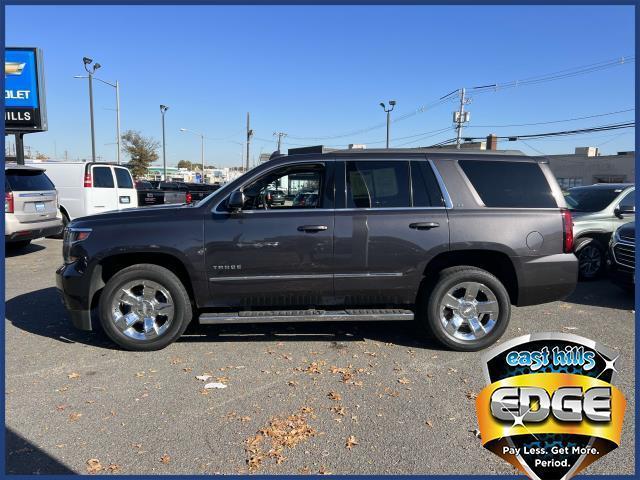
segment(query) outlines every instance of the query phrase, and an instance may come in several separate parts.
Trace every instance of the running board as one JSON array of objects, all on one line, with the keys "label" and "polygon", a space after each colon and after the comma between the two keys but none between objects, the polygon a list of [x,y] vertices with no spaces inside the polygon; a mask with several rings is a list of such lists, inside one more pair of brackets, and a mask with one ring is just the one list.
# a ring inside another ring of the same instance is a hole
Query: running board
[{"label": "running board", "polygon": [[255,311],[230,312],[218,313],[204,313],[199,316],[199,324],[236,324],[261,323],[306,322],[342,321],[402,321],[414,319],[414,314],[411,310],[397,309],[369,309],[329,310],[312,310]]}]

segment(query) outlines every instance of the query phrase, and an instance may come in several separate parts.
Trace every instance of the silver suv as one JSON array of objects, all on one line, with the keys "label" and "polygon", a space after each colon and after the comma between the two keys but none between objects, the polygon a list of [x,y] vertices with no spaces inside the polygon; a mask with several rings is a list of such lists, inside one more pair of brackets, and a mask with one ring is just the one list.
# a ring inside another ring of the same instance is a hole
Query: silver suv
[{"label": "silver suv", "polygon": [[58,199],[55,187],[42,168],[12,164],[5,164],[5,244],[19,248],[26,247],[33,239],[60,234],[62,228],[62,219],[58,207]]},{"label": "silver suv", "polygon": [[604,270],[606,249],[612,234],[618,227],[635,219],[635,186],[631,184],[595,184],[595,185],[571,188],[565,196],[565,201],[572,214],[574,226],[574,249],[579,261],[579,274],[582,279],[589,280],[598,277]]}]

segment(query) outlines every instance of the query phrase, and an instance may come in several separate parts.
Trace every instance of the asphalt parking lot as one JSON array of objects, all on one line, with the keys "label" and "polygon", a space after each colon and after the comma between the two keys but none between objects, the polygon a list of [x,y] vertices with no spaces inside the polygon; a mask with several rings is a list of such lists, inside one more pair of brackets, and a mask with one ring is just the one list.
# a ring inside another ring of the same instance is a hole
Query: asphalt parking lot
[{"label": "asphalt parking lot", "polygon": [[[433,341],[420,339],[411,325],[283,325],[192,328],[182,340],[159,352],[135,353],[117,350],[102,332],[85,333],[73,329],[55,290],[54,271],[61,263],[61,240],[38,240],[22,252],[7,252],[6,265],[5,376],[7,473],[42,473],[203,474],[214,473],[465,474],[516,473],[512,467],[483,448],[476,437],[475,396],[484,387],[479,353],[460,353],[441,350]],[[548,331],[569,332],[595,339],[621,352],[617,385],[628,400],[621,447],[590,466],[585,474],[634,474],[634,297],[603,280],[580,284],[568,301],[515,309],[504,340],[528,333]],[[227,386],[223,389],[204,389],[205,382],[195,377],[204,375]]]}]

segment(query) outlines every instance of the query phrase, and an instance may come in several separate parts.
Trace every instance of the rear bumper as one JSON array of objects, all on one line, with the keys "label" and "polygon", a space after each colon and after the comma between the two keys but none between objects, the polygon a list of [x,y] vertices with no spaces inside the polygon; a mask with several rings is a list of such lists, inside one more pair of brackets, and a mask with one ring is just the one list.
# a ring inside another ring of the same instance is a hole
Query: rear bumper
[{"label": "rear bumper", "polygon": [[63,227],[62,220],[59,218],[50,221],[33,223],[23,223],[8,221],[6,214],[5,217],[5,242],[9,243],[40,238],[50,236],[57,235],[61,232]]},{"label": "rear bumper", "polygon": [[56,270],[56,287],[58,292],[65,307],[68,311],[73,325],[79,329],[88,331],[92,330],[92,326],[90,304],[90,283],[84,274],[80,272],[76,269],[76,264],[66,264]]},{"label": "rear bumper", "polygon": [[518,295],[517,306],[535,305],[564,299],[574,291],[577,283],[578,275],[578,262],[575,254],[559,254],[540,257],[517,257]]}]

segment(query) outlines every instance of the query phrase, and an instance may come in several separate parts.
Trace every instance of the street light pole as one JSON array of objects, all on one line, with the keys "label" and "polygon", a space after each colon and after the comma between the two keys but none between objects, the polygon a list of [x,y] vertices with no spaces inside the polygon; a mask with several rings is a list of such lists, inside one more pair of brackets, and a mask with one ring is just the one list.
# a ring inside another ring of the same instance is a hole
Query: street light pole
[{"label": "street light pole", "polygon": [[120,165],[121,163],[121,141],[120,118],[120,98],[119,83],[116,79],[115,85],[116,93],[116,106],[117,138],[117,164]]},{"label": "street light pole", "polygon": [[193,131],[189,129],[184,128],[180,128],[180,132],[185,132],[192,133],[192,134],[200,136],[201,140],[201,156],[202,178],[202,183],[205,183],[205,161],[204,157],[205,143],[205,137],[204,133],[200,132]]},{"label": "street light pole", "polygon": [[163,180],[166,181],[167,179],[166,150],[165,137],[165,113],[169,107],[165,105],[160,105],[160,108],[162,120],[162,136],[163,158]]},{"label": "street light pole", "polygon": [[391,121],[390,118],[390,114],[393,110],[396,104],[396,100],[390,100],[389,103],[390,107],[388,110],[386,106],[382,101],[380,105],[386,113],[386,148],[388,149],[390,146],[390,125]]},{"label": "street light pole", "polygon": [[[121,165],[121,140],[120,117],[120,99],[119,82],[112,83],[104,80],[97,77],[79,76],[74,76],[74,78],[79,79],[90,78],[90,98],[92,98],[92,81],[95,80],[99,81],[116,89],[116,131],[117,136],[116,140],[117,150],[117,163]],[[92,107],[90,111],[93,111]],[[93,103],[91,100],[91,105]],[[93,139],[93,133],[92,136]]]},{"label": "street light pole", "polygon": [[92,145],[92,161],[96,162],[95,133],[94,116],[93,99],[93,92],[92,85],[93,75],[97,69],[98,69],[102,66],[97,62],[90,67],[93,62],[93,60],[87,57],[83,57],[83,62],[85,70],[88,72],[89,94],[90,110],[91,141]]},{"label": "street light pole", "polygon": [[205,139],[204,134],[200,133],[201,139],[201,156],[202,170],[202,174],[201,183],[205,184],[205,170],[204,149],[204,141]]}]

